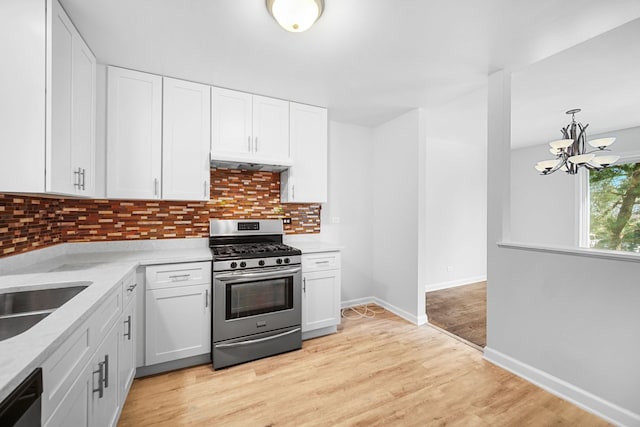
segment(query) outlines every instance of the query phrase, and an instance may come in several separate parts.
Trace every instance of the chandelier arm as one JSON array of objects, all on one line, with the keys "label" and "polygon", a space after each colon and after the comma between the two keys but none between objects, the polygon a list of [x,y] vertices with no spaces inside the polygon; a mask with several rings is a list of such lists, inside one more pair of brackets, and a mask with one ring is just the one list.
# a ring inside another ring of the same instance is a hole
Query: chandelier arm
[{"label": "chandelier arm", "polygon": [[576,141],[580,141],[581,143],[581,147],[579,148],[579,152],[584,153],[585,151],[585,143],[586,137],[585,132],[589,124],[583,126],[581,123],[578,123],[579,129],[580,127],[580,132],[576,139]]}]

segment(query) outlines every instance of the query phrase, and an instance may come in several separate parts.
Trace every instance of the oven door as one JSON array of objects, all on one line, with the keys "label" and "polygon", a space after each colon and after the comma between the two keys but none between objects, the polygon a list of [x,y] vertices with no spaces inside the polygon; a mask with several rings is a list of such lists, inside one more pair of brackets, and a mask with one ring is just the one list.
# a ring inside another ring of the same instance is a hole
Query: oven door
[{"label": "oven door", "polygon": [[217,342],[295,326],[301,326],[301,266],[293,266],[268,268],[252,270],[213,273],[213,342]]}]

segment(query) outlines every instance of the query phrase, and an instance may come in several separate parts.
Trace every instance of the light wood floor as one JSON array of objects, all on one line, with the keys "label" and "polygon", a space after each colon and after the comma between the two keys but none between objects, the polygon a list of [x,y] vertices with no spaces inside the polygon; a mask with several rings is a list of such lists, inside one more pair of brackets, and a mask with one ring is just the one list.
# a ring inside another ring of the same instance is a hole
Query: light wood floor
[{"label": "light wood floor", "polygon": [[426,292],[426,309],[429,322],[480,347],[486,347],[486,281],[432,292]]},{"label": "light wood floor", "polygon": [[599,426],[607,424],[598,418],[483,360],[480,352],[426,325],[417,327],[387,312],[372,319],[343,320],[343,330],[337,334],[304,342],[302,350],[281,355],[214,372],[210,366],[201,366],[134,381],[119,424],[123,427],[156,425],[165,426],[195,425],[210,426],[500,426]]}]

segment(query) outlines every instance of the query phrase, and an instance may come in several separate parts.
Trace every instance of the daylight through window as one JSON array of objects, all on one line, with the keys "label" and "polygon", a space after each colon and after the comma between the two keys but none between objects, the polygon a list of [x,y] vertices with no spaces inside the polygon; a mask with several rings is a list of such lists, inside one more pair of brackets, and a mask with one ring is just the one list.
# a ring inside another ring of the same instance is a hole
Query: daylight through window
[{"label": "daylight through window", "polygon": [[589,207],[590,211],[589,220],[589,246],[595,248],[635,252],[640,254],[640,162],[618,165],[598,171],[590,171],[589,176]]}]

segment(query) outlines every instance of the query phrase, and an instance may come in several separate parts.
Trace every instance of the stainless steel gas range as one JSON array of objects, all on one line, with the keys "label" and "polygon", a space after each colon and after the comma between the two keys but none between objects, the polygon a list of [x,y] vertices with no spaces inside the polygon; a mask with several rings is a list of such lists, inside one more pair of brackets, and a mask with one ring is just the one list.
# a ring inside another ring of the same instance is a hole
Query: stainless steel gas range
[{"label": "stainless steel gas range", "polygon": [[217,369],[301,348],[301,251],[282,243],[283,229],[281,220],[210,220],[210,247],[213,253],[212,293],[213,299],[212,334],[212,350],[213,368]]}]

